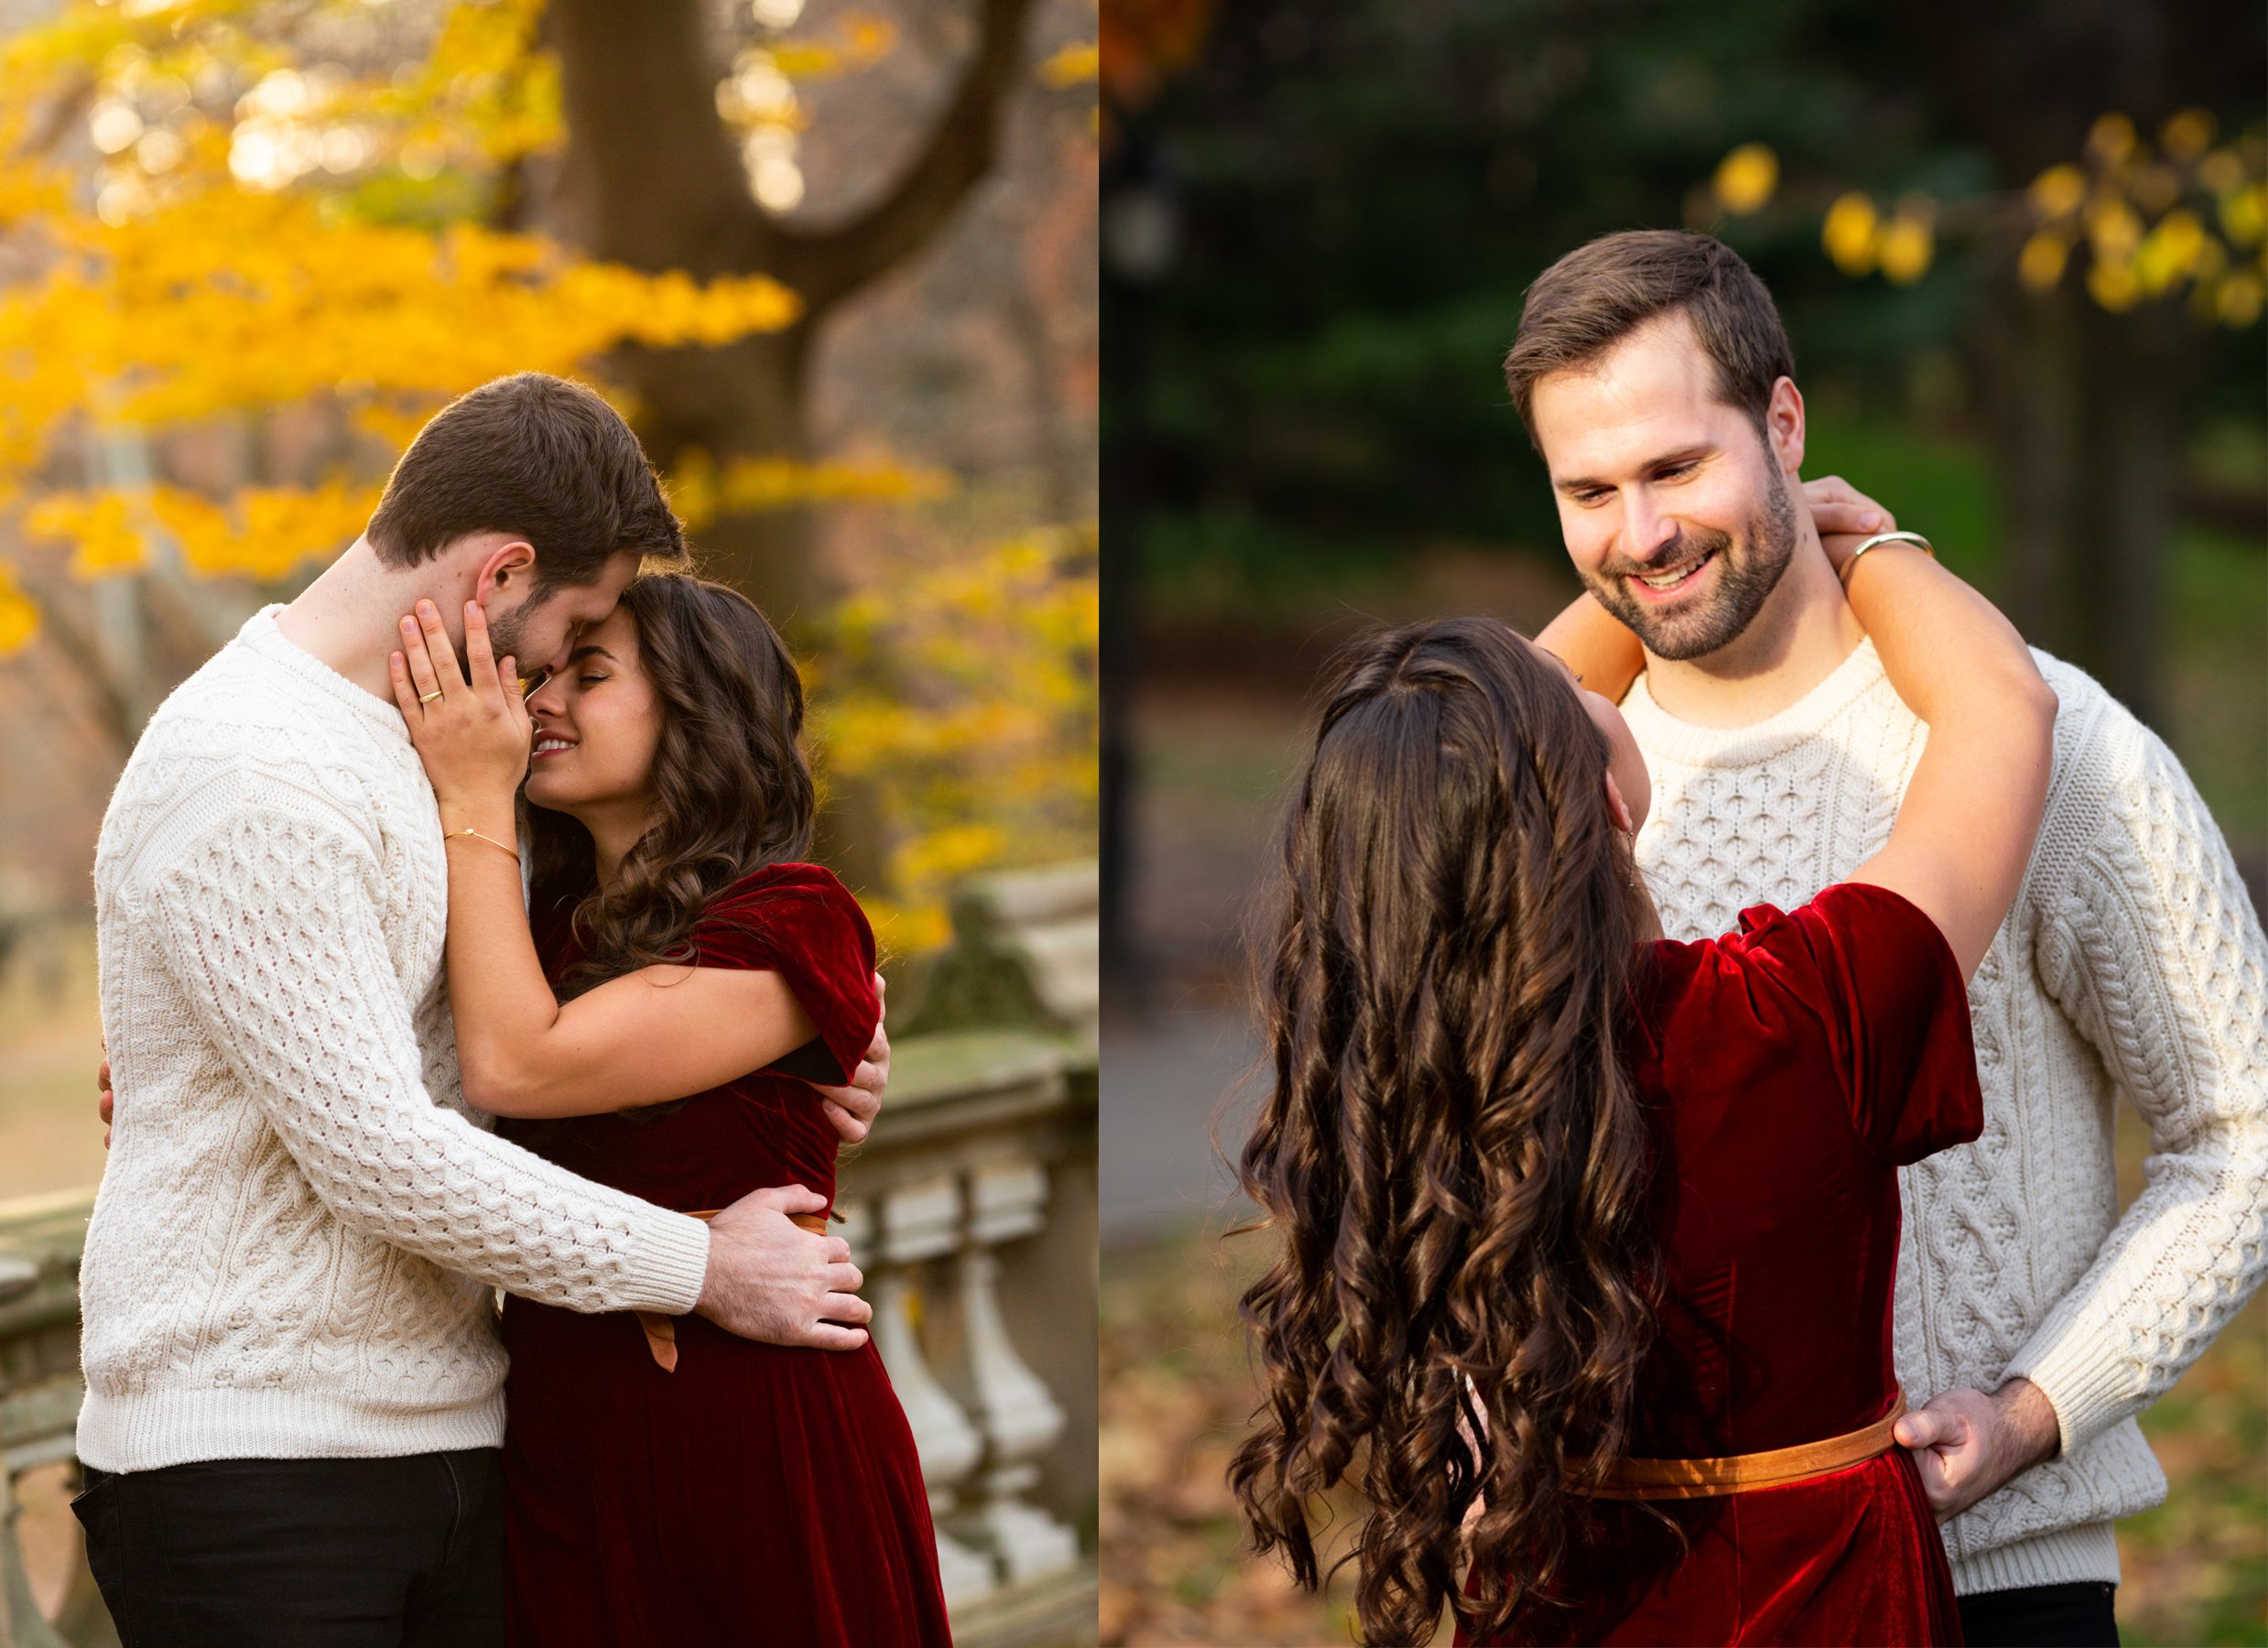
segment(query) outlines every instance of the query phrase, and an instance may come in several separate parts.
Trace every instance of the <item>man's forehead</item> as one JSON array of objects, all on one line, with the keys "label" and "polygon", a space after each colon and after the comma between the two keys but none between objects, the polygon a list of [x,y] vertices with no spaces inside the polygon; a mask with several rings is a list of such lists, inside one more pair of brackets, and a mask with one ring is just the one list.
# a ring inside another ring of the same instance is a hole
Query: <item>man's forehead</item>
[{"label": "man's forehead", "polygon": [[1642,340],[1636,335],[1597,361],[1539,380],[1529,407],[1537,439],[1556,483],[1591,471],[1599,464],[1642,464],[1720,438],[1728,419],[1741,419],[1742,414],[1720,398],[1714,363],[1703,351]]}]

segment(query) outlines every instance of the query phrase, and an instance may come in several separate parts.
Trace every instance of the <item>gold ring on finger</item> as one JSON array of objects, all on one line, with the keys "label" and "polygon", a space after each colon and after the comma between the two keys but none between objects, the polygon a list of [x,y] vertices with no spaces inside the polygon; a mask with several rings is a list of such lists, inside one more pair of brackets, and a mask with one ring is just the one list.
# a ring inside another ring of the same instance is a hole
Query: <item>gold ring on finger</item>
[{"label": "gold ring on finger", "polygon": [[418,701],[423,704],[443,696],[441,689],[436,688],[435,691],[421,695]]}]

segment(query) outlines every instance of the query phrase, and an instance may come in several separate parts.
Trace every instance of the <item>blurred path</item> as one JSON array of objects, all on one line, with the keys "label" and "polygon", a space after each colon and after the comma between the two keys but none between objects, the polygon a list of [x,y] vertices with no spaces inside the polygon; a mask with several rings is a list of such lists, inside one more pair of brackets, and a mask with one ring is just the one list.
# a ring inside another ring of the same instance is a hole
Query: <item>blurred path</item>
[{"label": "blurred path", "polygon": [[[1210,1133],[1223,1097],[1250,1066],[1258,1049],[1248,1025],[1238,1014],[1199,1007],[1108,1019],[1102,1035],[1100,1122],[1101,1236],[1106,1246],[1122,1245],[1201,1222],[1219,1222],[1227,1209],[1243,1206],[1227,1168],[1214,1159]],[[1223,1145],[1232,1151],[1242,1136],[1242,1126],[1222,1122]],[[1248,1095],[1235,1113],[1245,1114],[1251,1100]]]}]

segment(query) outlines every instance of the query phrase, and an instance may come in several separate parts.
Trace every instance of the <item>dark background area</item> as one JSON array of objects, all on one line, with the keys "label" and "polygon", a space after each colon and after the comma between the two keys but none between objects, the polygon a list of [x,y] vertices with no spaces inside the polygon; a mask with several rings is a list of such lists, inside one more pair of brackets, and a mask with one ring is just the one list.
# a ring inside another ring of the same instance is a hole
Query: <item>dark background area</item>
[{"label": "dark background area", "polygon": [[[2087,668],[2164,734],[2195,775],[2260,900],[2268,852],[2268,331],[2259,320],[2268,136],[2268,17],[2258,5],[1737,0],[1708,6],[1540,0],[1104,1],[1102,533],[1106,938],[1104,1450],[1135,1429],[1150,1462],[1106,1508],[1105,1642],[1337,1640],[1342,1617],[1292,1601],[1265,1566],[1239,1562],[1228,1504],[1198,1486],[1248,1402],[1226,1280],[1245,1263],[1210,1241],[1228,1199],[1209,1130],[1237,1137],[1233,1088],[1253,1055],[1243,1012],[1243,921],[1269,862],[1279,789],[1297,762],[1305,696],[1337,641],[1368,621],[1483,610],[1532,631],[1575,591],[1548,492],[1499,374],[1527,284],[1554,258],[1601,232],[1680,225],[1720,234],[1751,261],[1780,302],[1810,416],[1810,474],[1840,473],[1883,501],[2006,608],[2033,642]],[[2176,1486],[2165,1511],[2122,1524],[2130,1642],[2268,1642],[2268,1331],[2257,1303],[2148,1421]],[[1854,195],[1904,240],[1829,233],[1830,213]],[[2125,1117],[2129,1179],[2147,1146]]]}]

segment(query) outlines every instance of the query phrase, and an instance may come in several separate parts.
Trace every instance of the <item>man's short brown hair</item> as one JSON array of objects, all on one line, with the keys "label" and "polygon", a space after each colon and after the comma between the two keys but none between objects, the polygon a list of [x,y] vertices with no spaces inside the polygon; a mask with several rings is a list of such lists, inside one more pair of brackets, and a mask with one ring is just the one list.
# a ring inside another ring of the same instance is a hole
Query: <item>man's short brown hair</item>
[{"label": "man's short brown hair", "polygon": [[1536,384],[1546,375],[1590,365],[1650,320],[1682,311],[1716,368],[1720,400],[1743,411],[1763,435],[1773,387],[1780,376],[1793,376],[1794,362],[1785,329],[1768,290],[1738,254],[1713,237],[1677,231],[1627,231],[1601,236],[1560,257],[1530,286],[1504,372],[1517,410],[1533,443],[1532,398]]},{"label": "man's short brown hair", "polygon": [[365,534],[382,561],[396,568],[418,565],[469,534],[495,530],[524,537],[537,551],[536,590],[592,584],[618,553],[677,563],[686,556],[682,530],[635,434],[613,407],[589,388],[542,373],[527,372],[495,379],[450,403],[427,423],[396,464]]}]

